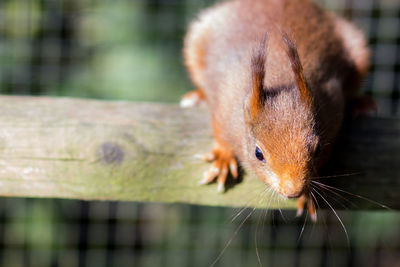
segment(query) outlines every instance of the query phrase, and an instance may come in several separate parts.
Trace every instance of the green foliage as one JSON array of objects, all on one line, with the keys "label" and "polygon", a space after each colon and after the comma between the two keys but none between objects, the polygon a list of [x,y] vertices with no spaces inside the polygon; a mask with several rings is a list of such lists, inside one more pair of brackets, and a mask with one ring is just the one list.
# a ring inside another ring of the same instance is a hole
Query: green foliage
[{"label": "green foliage", "polygon": [[0,91],[4,93],[14,93],[74,96],[96,98],[151,101],[176,102],[183,93],[192,87],[184,70],[181,53],[183,36],[186,25],[186,14],[181,9],[190,4],[169,5],[167,9],[159,8],[164,5],[143,1],[107,1],[92,2],[72,1],[50,2],[10,0],[4,3],[0,12],[3,17],[0,27],[0,35],[5,37],[0,44]]},{"label": "green foliage", "polygon": [[92,52],[86,63],[79,66],[73,71],[70,78],[63,87],[61,94],[79,96],[113,99],[157,101],[176,101],[189,85],[183,73],[180,56],[180,45],[174,49],[169,49],[158,42],[161,38],[150,40],[146,37],[152,25],[146,25],[146,17],[144,2],[128,2],[121,1],[104,3],[85,13],[78,26],[78,41],[86,50]]},{"label": "green foliage", "polygon": [[42,10],[38,0],[22,1],[13,0],[15,1],[6,1],[3,6],[1,12],[3,16],[2,21],[0,24],[0,30],[6,37],[19,38],[26,39],[34,36],[37,32],[40,26],[40,21],[42,17]]}]

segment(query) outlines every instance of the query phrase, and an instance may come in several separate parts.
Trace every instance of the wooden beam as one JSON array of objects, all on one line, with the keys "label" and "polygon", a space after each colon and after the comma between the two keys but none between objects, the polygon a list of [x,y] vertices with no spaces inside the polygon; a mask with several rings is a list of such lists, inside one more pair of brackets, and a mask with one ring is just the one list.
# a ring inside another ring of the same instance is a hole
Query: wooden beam
[{"label": "wooden beam", "polygon": [[[211,147],[212,134],[207,110],[198,108],[181,110],[177,105],[146,103],[112,102],[62,98],[0,96],[0,196],[69,198],[69,199],[176,202],[221,206],[244,206],[294,208],[295,202],[285,200],[263,192],[268,188],[258,178],[245,174],[240,183],[230,187],[225,194],[216,193],[216,184],[201,186],[197,184],[209,165],[197,159],[194,155],[207,152]],[[351,176],[332,178],[341,189],[370,198],[394,208],[400,209],[400,119],[370,118],[353,121],[344,133],[338,145],[338,150],[332,162],[331,173],[358,173]],[[359,208],[379,207],[363,200],[355,202]],[[362,199],[341,193],[345,197],[352,200]]]}]

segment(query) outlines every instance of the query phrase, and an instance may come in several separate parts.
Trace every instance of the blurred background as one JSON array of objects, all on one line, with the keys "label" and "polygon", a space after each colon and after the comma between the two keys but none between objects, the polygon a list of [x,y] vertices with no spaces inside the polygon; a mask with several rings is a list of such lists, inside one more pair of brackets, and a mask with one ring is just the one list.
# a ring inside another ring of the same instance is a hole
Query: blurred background
[{"label": "blurred background", "polygon": [[[240,210],[179,204],[171,205],[153,203],[89,202],[71,200],[0,198],[0,266],[210,266],[220,253],[225,251],[215,266],[258,266],[258,258],[265,266],[400,266],[400,213],[392,211],[338,211],[346,230],[331,211],[319,212],[319,222],[314,225],[309,222],[304,227],[304,218],[296,219],[294,211],[256,211],[242,224],[251,210],[245,210],[235,221],[230,220]],[[214,0],[0,0],[0,94],[65,96],[117,100],[152,101],[178,103],[180,95],[193,88],[182,65],[182,39],[188,24],[202,8],[212,5]],[[399,117],[400,53],[400,0],[318,0],[320,5],[350,19],[367,33],[372,52],[372,69],[362,89],[379,102],[379,117]],[[352,197],[346,196],[350,202]]]}]

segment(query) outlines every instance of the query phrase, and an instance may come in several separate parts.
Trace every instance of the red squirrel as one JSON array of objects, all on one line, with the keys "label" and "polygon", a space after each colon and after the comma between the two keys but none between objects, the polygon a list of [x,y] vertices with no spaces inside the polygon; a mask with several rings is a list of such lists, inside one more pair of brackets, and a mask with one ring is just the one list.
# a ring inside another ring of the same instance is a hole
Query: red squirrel
[{"label": "red squirrel", "polygon": [[298,215],[307,207],[312,219],[316,220],[315,206],[310,196],[310,180],[318,176],[318,171],[329,156],[332,145],[341,127],[346,104],[358,97],[360,84],[369,67],[369,51],[363,33],[344,19],[325,11],[309,0],[235,0],[221,3],[204,11],[190,26],[184,41],[184,60],[191,78],[197,89],[184,95],[181,101],[181,107],[193,106],[205,100],[211,112],[214,137],[214,144],[211,152],[203,156],[204,160],[213,161],[210,170],[204,173],[203,184],[217,179],[218,191],[223,191],[229,171],[234,178],[238,177],[237,160],[248,170],[256,173],[258,177],[286,198],[298,198]]}]

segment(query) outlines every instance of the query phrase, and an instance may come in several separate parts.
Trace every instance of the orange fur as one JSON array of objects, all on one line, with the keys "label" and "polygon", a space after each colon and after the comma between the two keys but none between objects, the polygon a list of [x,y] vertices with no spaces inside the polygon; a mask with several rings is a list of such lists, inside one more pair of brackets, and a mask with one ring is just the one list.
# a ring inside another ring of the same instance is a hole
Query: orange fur
[{"label": "orange fur", "polygon": [[206,62],[205,58],[206,52],[206,43],[207,29],[197,30],[197,24],[193,24],[190,28],[187,36],[188,36],[185,40],[184,54],[189,56],[185,56],[185,64],[190,74],[193,81],[201,87],[201,81],[205,78],[201,75],[206,66]]},{"label": "orange fur", "polygon": [[256,118],[259,113],[263,110],[265,94],[264,93],[264,88],[265,66],[265,57],[266,57],[265,53],[266,35],[264,35],[259,47],[255,52],[253,56],[251,61],[252,83],[252,95],[250,105],[250,114],[252,119]]},{"label": "orange fur", "polygon": [[[222,3],[204,11],[191,26],[185,39],[184,57],[186,65],[193,81],[206,97],[212,116],[215,142],[226,159],[220,162],[226,162],[236,156],[247,170],[252,170],[264,181],[272,186],[283,195],[289,197],[296,197],[305,192],[312,174],[328,157],[330,148],[340,128],[343,118],[345,102],[356,94],[358,86],[368,67],[368,51],[362,34],[346,21],[324,11],[310,0],[237,0]],[[261,149],[265,157],[265,163],[258,160],[254,153],[256,146]],[[315,157],[315,151],[318,143],[322,144],[321,157]]]},{"label": "orange fur", "polygon": [[301,98],[311,109],[312,105],[312,99],[309,91],[306,85],[306,84],[303,73],[303,68],[301,64],[300,59],[298,55],[297,50],[295,46],[288,36],[284,31],[281,31],[283,39],[286,45],[286,51],[290,61],[292,70],[295,76],[296,83],[297,87],[300,92]]}]

